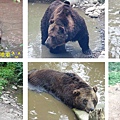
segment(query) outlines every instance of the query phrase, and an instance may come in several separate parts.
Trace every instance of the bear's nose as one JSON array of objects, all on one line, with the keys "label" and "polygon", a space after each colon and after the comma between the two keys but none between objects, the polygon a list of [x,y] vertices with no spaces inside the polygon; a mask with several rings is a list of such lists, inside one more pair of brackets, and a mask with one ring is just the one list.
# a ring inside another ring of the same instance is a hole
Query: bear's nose
[{"label": "bear's nose", "polygon": [[94,111],[94,108],[90,108],[89,111]]},{"label": "bear's nose", "polygon": [[45,45],[49,48],[50,48],[50,45],[48,41],[45,41]]}]

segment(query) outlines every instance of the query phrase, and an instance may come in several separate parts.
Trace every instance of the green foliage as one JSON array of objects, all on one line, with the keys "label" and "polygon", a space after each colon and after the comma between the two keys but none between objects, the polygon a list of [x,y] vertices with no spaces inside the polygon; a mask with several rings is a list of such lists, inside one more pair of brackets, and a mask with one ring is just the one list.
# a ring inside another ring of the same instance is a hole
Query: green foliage
[{"label": "green foliage", "polygon": [[23,64],[20,62],[0,62],[0,79],[1,77],[0,82],[0,84],[1,88],[0,86],[1,90],[3,86],[4,87],[9,84],[13,84],[11,85],[15,84],[13,85],[19,85],[17,84],[22,85],[23,81],[22,83],[23,77]]},{"label": "green foliage", "polygon": [[12,0],[15,2],[20,2],[22,0]]},{"label": "green foliage", "polygon": [[116,83],[120,83],[120,62],[110,62],[109,65],[109,85],[115,85]]},{"label": "green foliage", "polygon": [[1,78],[0,79],[0,95],[1,93],[1,92],[8,83],[8,81]]},{"label": "green foliage", "polygon": [[0,77],[1,77],[7,80],[11,80],[14,76],[14,71],[12,69],[4,68],[2,71],[0,68]]},{"label": "green foliage", "polygon": [[116,83],[120,83],[120,72],[110,72],[109,75],[109,85],[115,85]]},{"label": "green foliage", "polygon": [[109,72],[114,71],[120,71],[120,62],[109,62]]}]

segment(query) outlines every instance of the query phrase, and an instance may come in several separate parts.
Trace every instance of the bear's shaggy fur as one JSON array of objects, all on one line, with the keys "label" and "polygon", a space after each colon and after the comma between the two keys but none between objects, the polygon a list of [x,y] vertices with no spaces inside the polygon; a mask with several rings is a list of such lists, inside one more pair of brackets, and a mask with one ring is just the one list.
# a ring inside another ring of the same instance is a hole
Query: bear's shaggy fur
[{"label": "bear's shaggy fur", "polygon": [[48,70],[34,70],[30,71],[28,75],[28,79],[29,83],[30,83],[35,86],[40,86],[44,88],[49,92],[53,94],[57,97],[67,105],[72,108],[75,108],[86,111],[86,112],[93,111],[97,105],[98,99],[96,95],[97,89],[97,87],[94,87],[92,88],[84,81],[77,75],[73,73],[68,73],[60,72],[52,70],[46,69]]},{"label": "bear's shaggy fur", "polygon": [[89,47],[89,36],[88,32],[84,19],[74,10],[73,9],[69,4],[69,2],[67,3],[66,1],[65,3],[60,1],[61,0],[56,0],[49,6],[44,15],[41,21],[41,26],[42,40],[42,44],[46,45],[50,50],[50,52],[55,53],[60,53],[64,51],[65,51],[65,43],[67,43],[69,41],[78,41],[79,44],[82,49],[82,52],[85,54],[91,54],[91,51]]}]

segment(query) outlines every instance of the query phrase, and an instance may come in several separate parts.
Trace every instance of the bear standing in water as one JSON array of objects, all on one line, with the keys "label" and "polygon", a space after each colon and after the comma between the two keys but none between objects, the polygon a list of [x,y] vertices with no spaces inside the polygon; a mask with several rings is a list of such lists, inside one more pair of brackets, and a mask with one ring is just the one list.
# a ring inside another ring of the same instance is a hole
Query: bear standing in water
[{"label": "bear standing in water", "polygon": [[47,46],[50,50],[51,53],[60,53],[65,52],[65,43],[69,42],[70,41],[78,41],[79,44],[82,49],[82,52],[87,55],[91,54],[91,51],[89,47],[89,36],[88,32],[84,19],[74,10],[73,9],[69,4],[69,2],[64,2],[66,3],[59,1],[61,0],[56,0],[49,6],[44,15],[41,21],[41,25],[42,39],[42,44]]},{"label": "bear standing in water", "polygon": [[54,94],[57,97],[63,102],[67,105],[72,108],[76,108],[82,110],[83,110],[89,113],[89,112],[94,110],[98,102],[98,99],[96,95],[97,89],[97,87],[91,87],[77,75],[73,73],[66,73],[53,70],[45,69],[47,70],[31,70],[28,75],[28,79],[29,83],[30,83],[35,86],[40,86],[42,87],[50,93]]}]

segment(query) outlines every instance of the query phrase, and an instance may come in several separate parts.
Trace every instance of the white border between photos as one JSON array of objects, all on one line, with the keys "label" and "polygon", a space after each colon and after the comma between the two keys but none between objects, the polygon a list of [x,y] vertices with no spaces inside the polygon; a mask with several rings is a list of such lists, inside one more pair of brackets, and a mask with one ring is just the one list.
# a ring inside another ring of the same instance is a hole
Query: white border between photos
[{"label": "white border between photos", "polygon": [[106,54],[105,61],[105,120],[108,120],[108,0],[105,0],[105,56]]},{"label": "white border between photos", "polygon": [[105,55],[106,53],[105,58],[101,58],[97,59],[98,58],[93,59],[89,59],[85,58],[87,59],[71,58],[63,58],[65,59],[61,58],[28,58],[28,0],[23,0],[23,58],[16,58],[18,59],[14,58],[15,59],[11,58],[0,59],[0,62],[23,62],[23,120],[28,120],[28,62],[105,62],[105,120],[108,120],[108,109],[109,111],[108,106],[108,63],[111,62],[119,62],[120,60],[116,59],[108,59],[108,0],[105,0]]},{"label": "white border between photos", "polygon": [[28,120],[28,61],[27,63],[28,59],[28,0],[23,0],[23,66],[24,64],[23,69],[23,120]]}]

